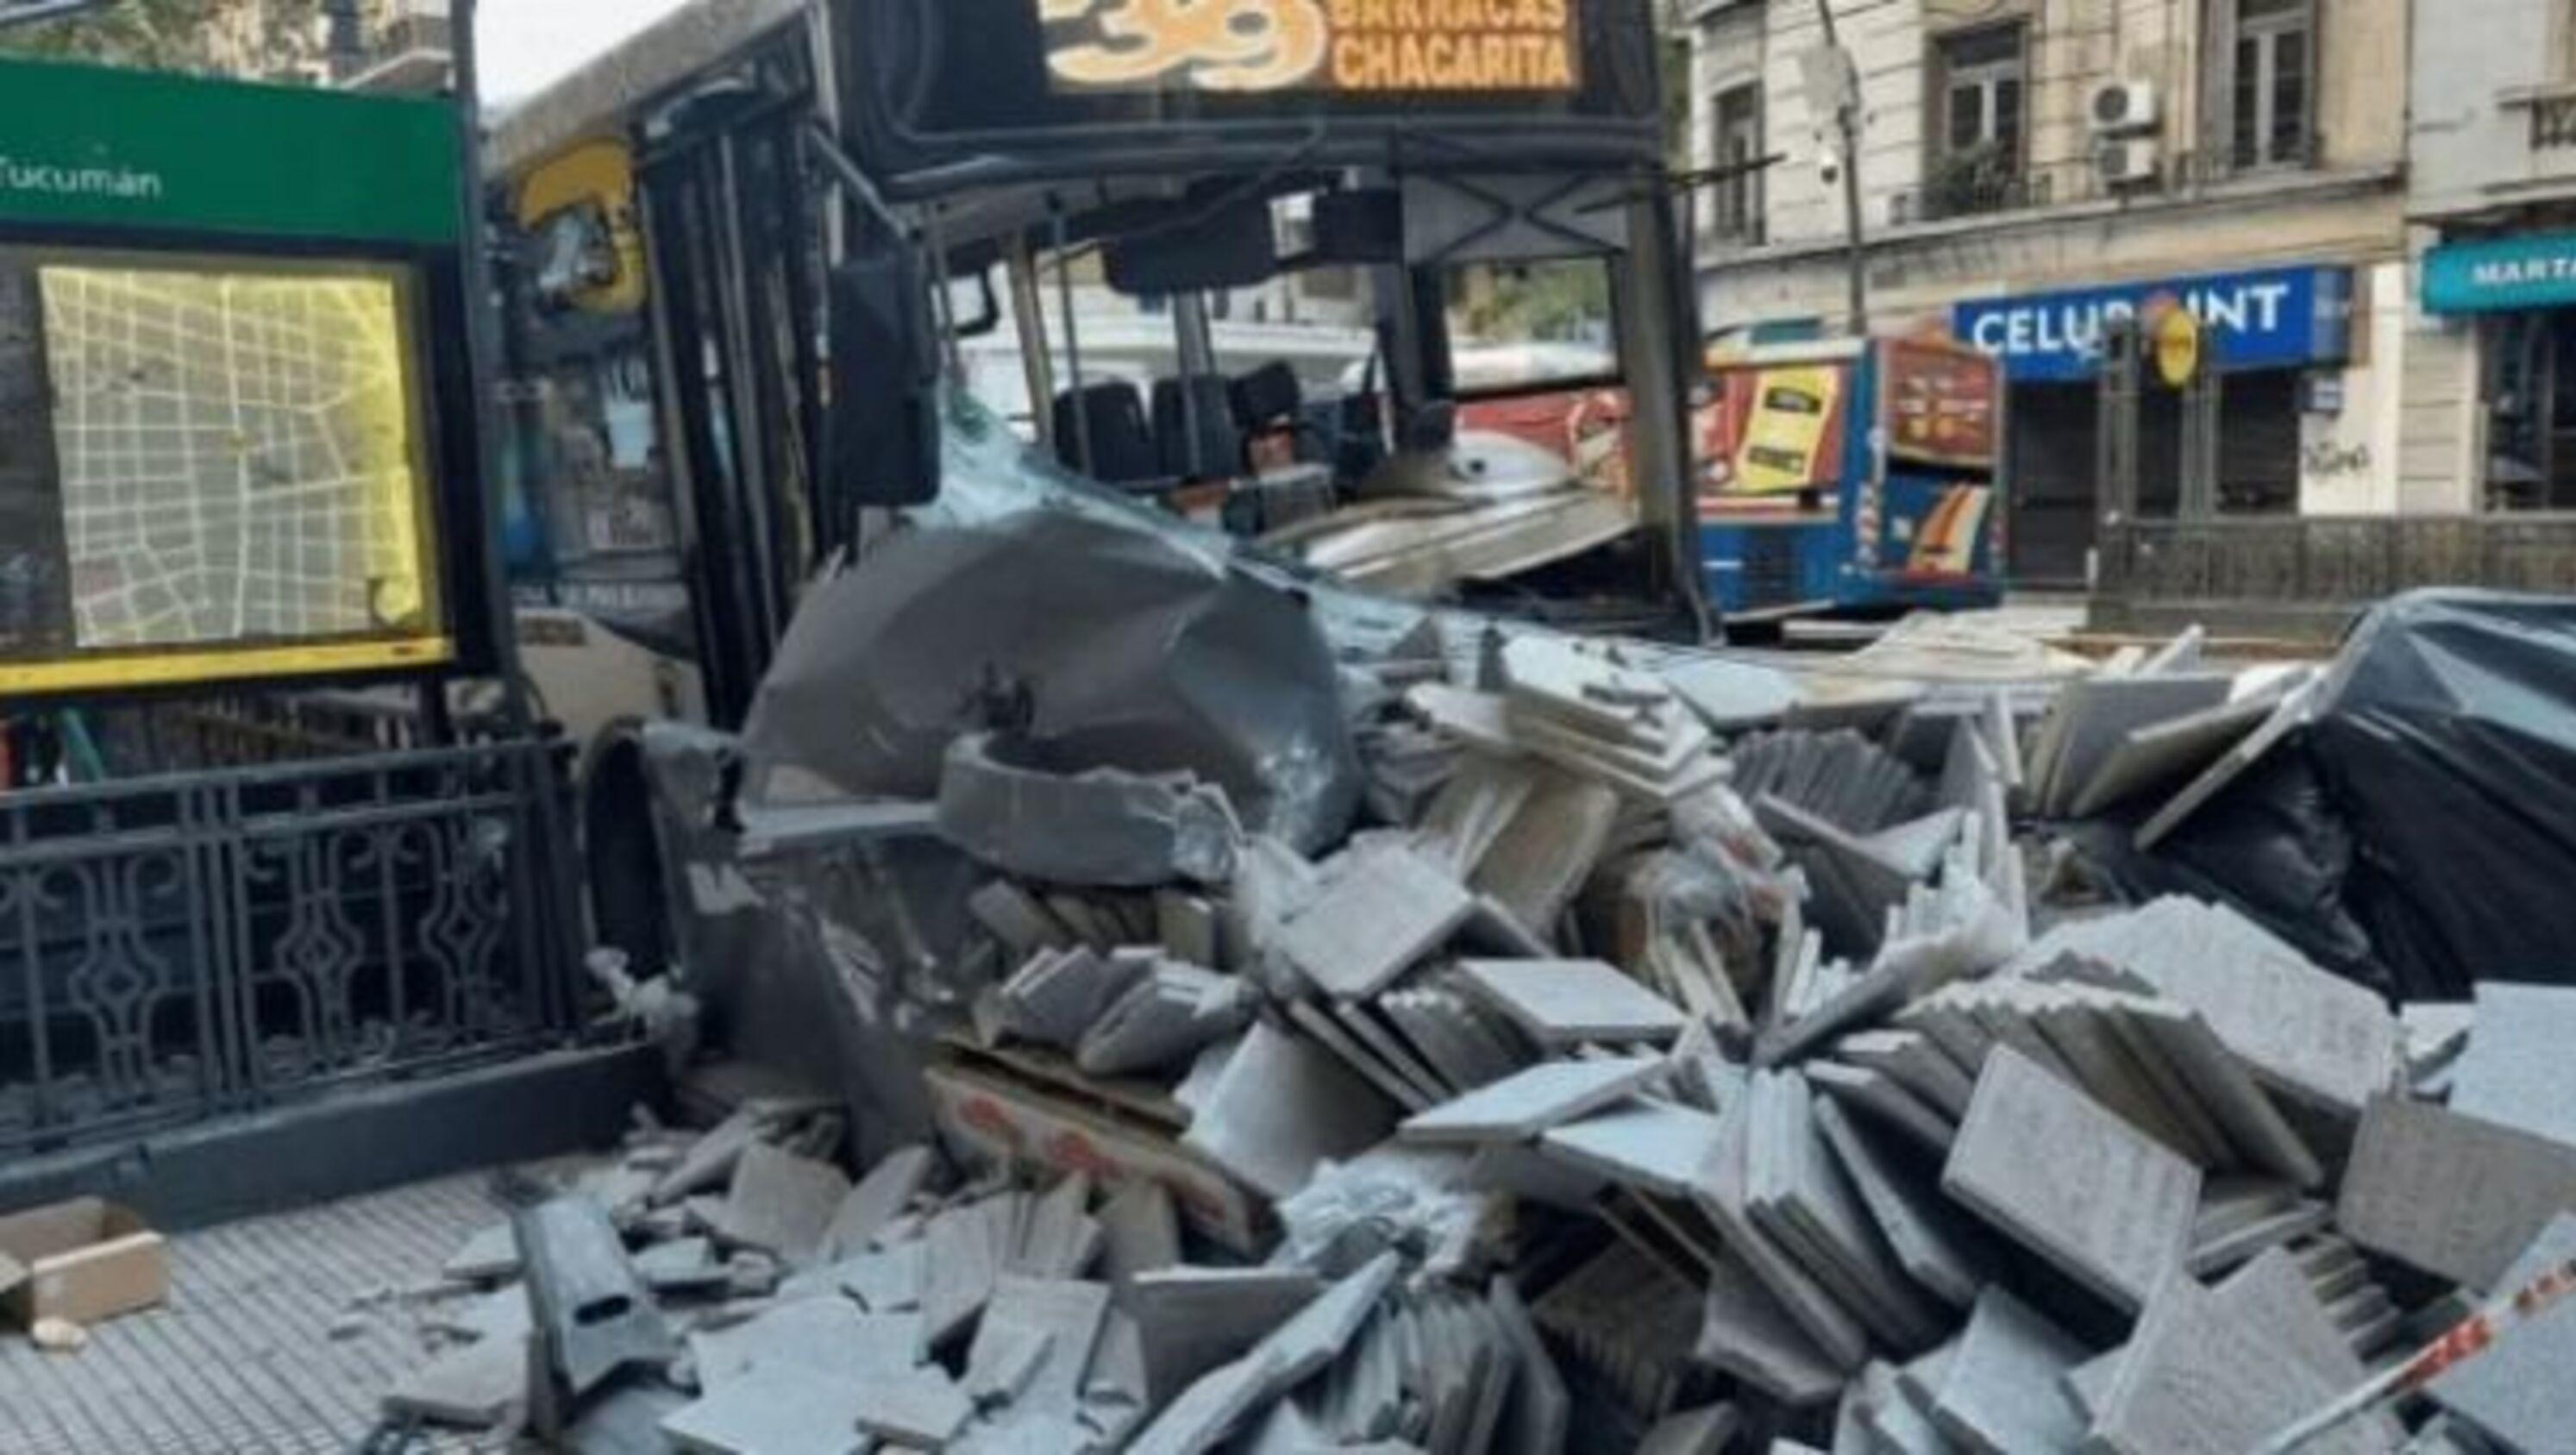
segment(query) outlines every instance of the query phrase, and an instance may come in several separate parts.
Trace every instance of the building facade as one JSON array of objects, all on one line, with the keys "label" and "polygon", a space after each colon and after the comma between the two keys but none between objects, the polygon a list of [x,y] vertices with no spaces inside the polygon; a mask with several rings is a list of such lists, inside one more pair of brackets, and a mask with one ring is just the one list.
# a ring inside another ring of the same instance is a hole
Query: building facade
[{"label": "building facade", "polygon": [[[2459,346],[2411,307],[2407,169],[2408,0],[1827,0],[1858,78],[1860,207],[1871,332],[1946,332],[2003,357],[2007,375],[2010,567],[2025,582],[2084,582],[2106,511],[2211,510],[2222,516],[2387,514],[2432,500],[2410,477],[2405,410],[2415,336],[2429,337],[2434,364],[2456,366]],[[1696,201],[1703,317],[1718,342],[1848,330],[1850,255],[1832,100],[1844,71],[1825,60],[1819,0],[1705,0],[1691,12],[1694,161],[1722,171]],[[2203,449],[2186,450],[2186,393],[2155,382],[2106,396],[2102,353],[2109,331],[2179,306],[2201,319],[2210,381]],[[2135,436],[2134,501],[2105,495],[2103,447],[2113,413],[2133,410],[2121,432]]]},{"label": "building facade", "polygon": [[2410,132],[2409,202],[2420,266],[2419,362],[2408,401],[2410,447],[2423,468],[2413,491],[2429,508],[2497,513],[2576,512],[2576,0],[2444,0],[2420,22],[2413,43],[2414,108]]}]

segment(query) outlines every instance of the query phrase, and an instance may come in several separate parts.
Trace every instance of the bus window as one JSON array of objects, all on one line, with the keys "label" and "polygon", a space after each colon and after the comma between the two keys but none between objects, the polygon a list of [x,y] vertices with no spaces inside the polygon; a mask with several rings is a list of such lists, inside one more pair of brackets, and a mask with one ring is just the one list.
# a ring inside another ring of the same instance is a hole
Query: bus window
[{"label": "bus window", "polygon": [[1605,258],[1580,258],[1520,264],[1478,263],[1450,270],[1446,280],[1446,326],[1450,341],[1455,384],[1460,397],[1554,392],[1586,385],[1615,383],[1619,373],[1609,267]]}]

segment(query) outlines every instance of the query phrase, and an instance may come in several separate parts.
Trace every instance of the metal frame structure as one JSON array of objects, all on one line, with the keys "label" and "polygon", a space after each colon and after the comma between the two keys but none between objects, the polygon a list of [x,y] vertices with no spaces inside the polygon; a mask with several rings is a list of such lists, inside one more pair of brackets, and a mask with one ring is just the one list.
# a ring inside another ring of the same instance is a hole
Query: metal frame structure
[{"label": "metal frame structure", "polygon": [[551,802],[562,790],[549,746],[522,743],[384,755],[0,797],[0,1156],[86,1145],[286,1103],[344,1086],[464,1069],[559,1043],[573,1027],[571,913],[561,872],[569,859]]}]

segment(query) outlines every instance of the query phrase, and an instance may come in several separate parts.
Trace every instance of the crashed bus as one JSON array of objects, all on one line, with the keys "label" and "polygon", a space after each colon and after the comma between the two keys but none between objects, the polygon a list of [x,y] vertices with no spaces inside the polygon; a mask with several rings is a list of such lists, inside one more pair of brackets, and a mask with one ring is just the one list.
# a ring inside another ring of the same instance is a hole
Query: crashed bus
[{"label": "crashed bus", "polygon": [[1386,11],[1306,3],[1230,8],[1215,29],[1162,8],[1041,0],[803,5],[710,0],[667,21],[499,126],[491,158],[515,237],[509,277],[520,480],[510,542],[522,607],[540,617],[530,668],[576,731],[631,713],[739,724],[811,570],[865,545],[875,507],[929,499],[937,486],[937,410],[982,409],[1074,474],[1356,584],[1420,599],[1486,593],[1620,601],[1619,619],[1699,635],[1685,412],[1695,328],[1662,167],[1662,113],[1651,8],[1637,1]]}]

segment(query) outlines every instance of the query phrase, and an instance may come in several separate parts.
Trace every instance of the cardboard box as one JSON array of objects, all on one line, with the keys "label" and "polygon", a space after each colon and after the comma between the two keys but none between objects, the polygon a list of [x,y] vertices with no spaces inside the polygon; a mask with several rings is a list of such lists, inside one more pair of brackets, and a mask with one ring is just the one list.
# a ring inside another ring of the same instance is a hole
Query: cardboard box
[{"label": "cardboard box", "polygon": [[1262,1201],[1209,1163],[1179,1145],[1169,1132],[1124,1123],[1032,1084],[954,1063],[929,1067],[925,1076],[937,1128],[961,1157],[1064,1173],[1087,1172],[1103,1185],[1148,1180],[1164,1185],[1182,1216],[1210,1238],[1246,1257],[1259,1257],[1266,1241],[1266,1208]]},{"label": "cardboard box", "polygon": [[92,1197],[0,1217],[0,1306],[23,1327],[50,1317],[86,1327],[166,1301],[169,1284],[166,1241],[130,1210]]}]

